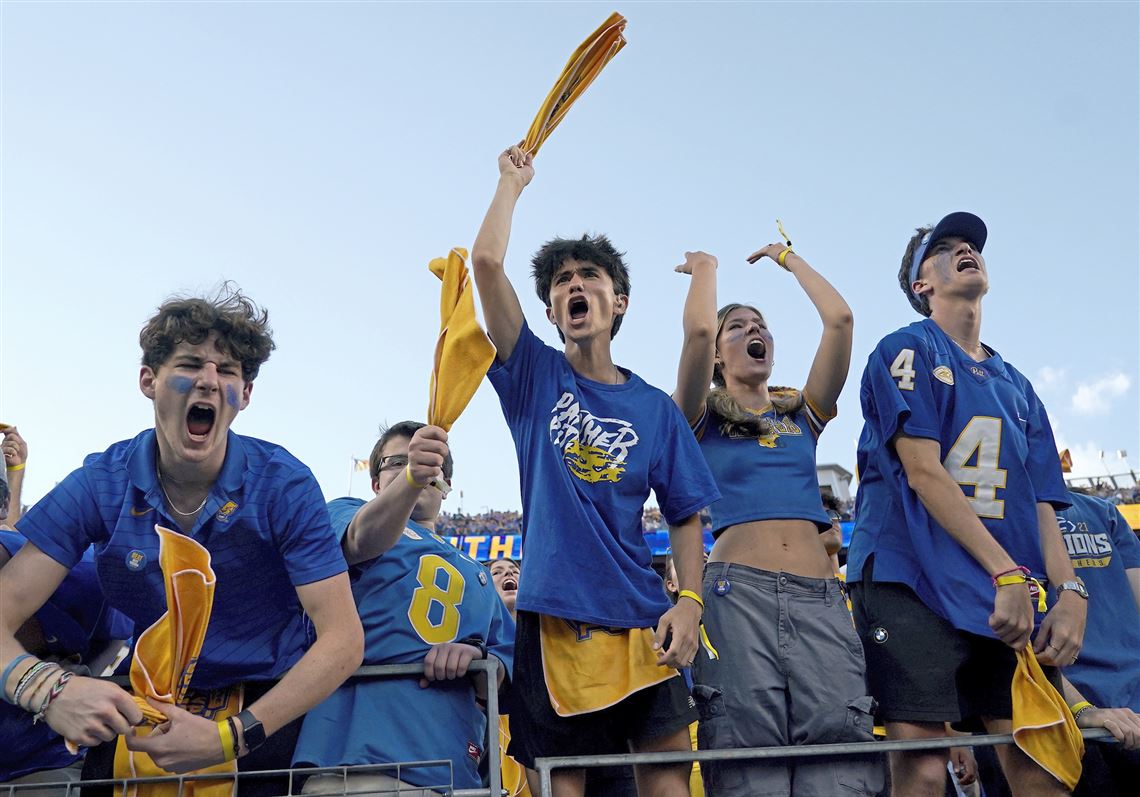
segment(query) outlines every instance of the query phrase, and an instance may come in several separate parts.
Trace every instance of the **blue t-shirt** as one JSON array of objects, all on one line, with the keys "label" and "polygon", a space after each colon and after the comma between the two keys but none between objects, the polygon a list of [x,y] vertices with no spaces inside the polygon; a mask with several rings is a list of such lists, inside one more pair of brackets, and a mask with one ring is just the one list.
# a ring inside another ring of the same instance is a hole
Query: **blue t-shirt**
[{"label": "blue t-shirt", "polygon": [[[436,786],[451,782],[453,772],[455,788],[477,788],[481,785],[478,764],[483,754],[487,720],[475,701],[475,690],[469,678],[434,683],[421,690],[417,677],[351,679],[305,716],[293,761],[324,767],[331,766],[451,759],[453,767],[414,767],[401,772],[401,779],[416,786]],[[431,531],[409,520],[401,539],[383,555],[351,567],[352,588],[365,633],[364,665],[420,663],[434,645],[478,637],[509,672],[513,664],[515,624],[498,595],[487,569]],[[353,516],[365,502],[354,498],[339,498],[328,505],[333,528],[343,537]]]},{"label": "blue t-shirt", "polygon": [[682,414],[668,396],[623,368],[627,381],[618,385],[604,384],[576,375],[563,353],[542,343],[524,322],[510,359],[494,365],[487,375],[499,396],[520,463],[524,550],[517,607],[521,610],[614,627],[644,628],[654,626],[669,607],[642,531],[642,509],[652,489],[667,523],[679,524],[721,496]]},{"label": "blue t-shirt", "polygon": [[[190,535],[208,550],[217,580],[211,617],[192,681],[194,689],[217,689],[240,681],[278,679],[294,665],[312,641],[295,588],[347,571],[339,544],[330,527],[321,492],[311,471],[281,447],[230,432],[224,464]],[[130,618],[139,632],[151,626],[167,609],[156,524],[178,531],[166,508],[156,474],[155,431],[149,430],[89,458],[20,519],[19,528],[31,542],[65,567],[72,568],[93,543],[99,579],[110,603]]]},{"label": "blue t-shirt", "polygon": [[830,419],[811,407],[805,400],[804,406],[793,414],[778,414],[770,407],[756,415],[772,421],[773,434],[758,438],[756,434],[737,429],[706,407],[693,428],[701,449],[722,493],[722,498],[708,507],[714,536],[732,525],[753,521],[780,519],[804,519],[815,523],[823,530],[830,528],[830,521],[822,505],[816,468],[816,446],[819,434]]},{"label": "blue t-shirt", "polygon": [[[89,662],[93,656],[102,653],[113,640],[127,640],[132,634],[132,625],[126,617],[108,605],[100,590],[95,570],[93,551],[89,548],[46,603],[35,615],[43,634],[47,656],[61,659],[78,656],[81,664]],[[81,757],[66,750],[63,739],[45,723],[33,724],[33,715],[7,702],[0,702],[0,783],[34,772],[68,766]],[[13,556],[27,541],[20,533],[0,529],[0,545]]]},{"label": "blue t-shirt", "polygon": [[1058,522],[1076,574],[1085,582],[1090,596],[1083,644],[1077,662],[1064,668],[1064,674],[1088,700],[1098,706],[1131,709],[1140,713],[1140,613],[1129,584],[1126,570],[1140,567],[1140,541],[1116,507],[1101,499],[1071,492],[1072,507],[1058,513]]},{"label": "blue t-shirt", "polygon": [[[858,445],[857,462],[860,480],[856,506],[856,523],[848,555],[848,582],[856,582],[868,574],[876,581],[905,583],[934,611],[962,630],[994,638],[987,619],[993,611],[994,591],[990,574],[933,519],[909,484],[892,442],[896,433],[939,441],[941,463],[958,483],[984,526],[1016,563],[1029,568],[1035,578],[1045,579],[1036,504],[1043,501],[1061,509],[1069,504],[1049,420],[1029,381],[995,353],[982,362],[974,362],[932,321],[927,318],[887,335],[871,354],[862,381],[860,394],[865,423]],[[863,573],[864,562],[874,553],[873,574]]]}]

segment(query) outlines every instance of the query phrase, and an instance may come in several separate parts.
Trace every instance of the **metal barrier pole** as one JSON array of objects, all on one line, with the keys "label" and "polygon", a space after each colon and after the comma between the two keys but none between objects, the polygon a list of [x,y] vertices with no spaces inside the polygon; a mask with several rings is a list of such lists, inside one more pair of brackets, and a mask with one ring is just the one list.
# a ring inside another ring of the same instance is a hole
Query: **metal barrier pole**
[{"label": "metal barrier pole", "polygon": [[[1013,743],[1012,734],[990,734],[984,735],[889,741],[879,741],[790,746],[688,751],[679,751],[540,758],[535,761],[540,783],[540,797],[552,797],[551,773],[553,769],[582,768],[619,765],[680,763],[713,761],[779,759],[887,753],[898,751],[941,749],[964,746],[988,746]],[[1082,730],[1084,740],[1114,741],[1112,734],[1104,728]]]}]

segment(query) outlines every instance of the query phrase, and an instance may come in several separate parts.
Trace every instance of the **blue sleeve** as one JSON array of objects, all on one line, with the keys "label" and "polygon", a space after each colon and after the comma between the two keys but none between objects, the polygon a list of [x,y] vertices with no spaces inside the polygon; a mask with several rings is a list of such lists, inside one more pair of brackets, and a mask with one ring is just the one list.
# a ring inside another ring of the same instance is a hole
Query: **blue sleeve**
[{"label": "blue sleeve", "polygon": [[515,347],[505,363],[496,361],[488,371],[488,379],[498,394],[508,425],[513,428],[518,419],[530,416],[529,395],[529,384],[549,382],[550,355],[563,356],[544,344],[531,330],[524,319]]},{"label": "blue sleeve", "polygon": [[1056,443],[1046,411],[1028,380],[1019,374],[1027,402],[1026,434],[1028,449],[1026,468],[1034,488],[1036,503],[1050,503],[1057,510],[1073,505],[1062,474]]},{"label": "blue sleeve", "polygon": [[1108,505],[1109,515],[1108,519],[1109,533],[1115,549],[1120,556],[1125,569],[1140,568],[1140,540],[1120,511],[1114,506]]},{"label": "blue sleeve", "polygon": [[871,413],[865,405],[864,412],[868,423],[874,423],[882,441],[890,441],[898,432],[913,437],[939,440],[941,435],[941,419],[932,388],[932,364],[929,350],[924,341],[910,334],[896,332],[883,339],[870,356],[864,378],[864,399],[871,404]]},{"label": "blue sleeve", "polygon": [[663,400],[665,416],[660,426],[662,432],[656,446],[655,457],[649,473],[649,482],[655,494],[663,517],[668,524],[677,525],[719,499],[721,495],[697,441],[680,410],[671,399]]},{"label": "blue sleeve", "polygon": [[80,561],[85,550],[94,543],[105,541],[109,536],[102,520],[97,502],[90,484],[86,467],[73,472],[32,507],[17,523],[19,531],[42,551],[69,570]]},{"label": "blue sleeve", "polygon": [[16,531],[11,531],[4,529],[0,529],[0,547],[4,548],[10,556],[15,556],[28,540],[20,533]]},{"label": "blue sleeve", "polygon": [[349,497],[335,499],[327,504],[327,511],[332,531],[338,541],[343,542],[349,526],[358,511],[366,503],[361,499]]},{"label": "blue sleeve", "polygon": [[301,467],[287,475],[285,483],[270,510],[270,520],[291,584],[298,586],[326,579],[348,570],[338,539],[332,531],[324,499],[315,478],[307,468]]}]

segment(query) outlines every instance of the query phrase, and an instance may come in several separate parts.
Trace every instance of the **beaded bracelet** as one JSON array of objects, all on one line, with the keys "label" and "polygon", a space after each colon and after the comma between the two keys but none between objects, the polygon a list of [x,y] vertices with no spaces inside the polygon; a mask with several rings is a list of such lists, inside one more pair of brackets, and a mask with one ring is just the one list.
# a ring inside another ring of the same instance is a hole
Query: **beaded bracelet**
[{"label": "beaded bracelet", "polygon": [[1083,713],[1090,710],[1095,710],[1096,706],[1087,701],[1083,701],[1070,708],[1073,714],[1074,721],[1078,720]]},{"label": "beaded bracelet", "polygon": [[73,672],[63,671],[54,684],[39,708],[33,719],[33,725],[45,718],[46,712],[50,706],[63,690],[66,685],[74,676]]},{"label": "beaded bracelet", "polygon": [[[61,669],[58,664],[48,661],[39,661],[30,668],[21,678],[13,694],[13,700],[16,705],[24,708],[20,701],[21,698],[33,683],[39,674],[56,669]],[[30,694],[36,690],[32,689],[29,693]]]}]

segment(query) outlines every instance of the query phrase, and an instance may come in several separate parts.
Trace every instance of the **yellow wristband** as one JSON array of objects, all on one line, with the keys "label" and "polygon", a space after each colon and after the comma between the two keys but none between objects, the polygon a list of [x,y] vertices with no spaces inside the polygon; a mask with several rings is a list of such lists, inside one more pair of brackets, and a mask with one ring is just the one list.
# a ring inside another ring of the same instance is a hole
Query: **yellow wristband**
[{"label": "yellow wristband", "polygon": [[695,601],[703,610],[704,606],[702,598],[696,592],[689,590],[681,590],[679,593],[679,598],[687,597]]},{"label": "yellow wristband", "polygon": [[429,484],[422,484],[415,481],[411,473],[410,464],[405,467],[405,474],[407,483],[414,488],[419,489],[425,489]]},{"label": "yellow wristband", "polygon": [[6,471],[11,472],[24,470],[26,463],[22,463],[12,466],[6,466]]},{"label": "yellow wristband", "polygon": [[235,743],[233,730],[227,718],[217,723],[225,763],[235,759]]},{"label": "yellow wristband", "polygon": [[1071,712],[1075,716],[1081,711],[1085,709],[1096,708],[1088,701],[1081,701],[1069,707]]},{"label": "yellow wristband", "polygon": [[1021,573],[1009,573],[1011,574],[1001,575],[994,579],[994,584],[999,587],[1016,584],[1022,584],[1027,582],[1027,577]]},{"label": "yellow wristband", "polygon": [[787,271],[786,258],[789,253],[794,253],[791,247],[789,246],[782,250],[777,257],[777,263]]}]

